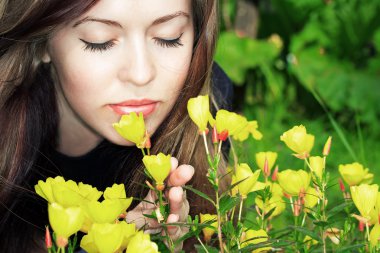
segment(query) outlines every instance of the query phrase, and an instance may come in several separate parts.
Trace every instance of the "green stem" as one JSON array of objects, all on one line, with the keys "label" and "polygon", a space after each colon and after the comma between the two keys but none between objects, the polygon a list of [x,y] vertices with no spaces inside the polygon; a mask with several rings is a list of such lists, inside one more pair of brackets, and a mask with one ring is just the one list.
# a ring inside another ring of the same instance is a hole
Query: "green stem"
[{"label": "green stem", "polygon": [[206,153],[208,156],[210,154],[209,151],[207,142],[205,130],[204,132],[203,130],[202,134],[205,147]]},{"label": "green stem", "polygon": [[218,226],[218,238],[220,250],[221,253],[224,253],[223,243],[222,239],[221,222],[221,217],[219,205],[219,194],[217,189],[216,194],[216,208],[217,212]]},{"label": "green stem", "polygon": [[141,150],[144,157],[146,154],[144,148],[141,148]]},{"label": "green stem", "polygon": [[241,221],[241,218],[243,206],[243,200],[241,197],[239,209],[238,223],[242,222]]},{"label": "green stem", "polygon": [[196,237],[205,251],[207,253],[209,253],[207,249],[199,237],[200,236],[196,236]]}]

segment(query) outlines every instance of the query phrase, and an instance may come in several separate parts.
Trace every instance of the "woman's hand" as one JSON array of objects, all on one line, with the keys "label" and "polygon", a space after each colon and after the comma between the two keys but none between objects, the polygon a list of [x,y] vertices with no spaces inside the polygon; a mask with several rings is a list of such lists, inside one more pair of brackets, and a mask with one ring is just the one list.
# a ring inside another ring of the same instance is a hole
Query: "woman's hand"
[{"label": "woman's hand", "polygon": [[[167,220],[167,223],[185,222],[189,211],[189,205],[182,187],[184,185],[190,180],[194,174],[194,168],[189,165],[182,165],[178,166],[178,160],[172,156],[171,161],[171,171],[167,179],[166,191],[166,195],[170,206],[170,213]],[[157,198],[156,194],[152,191],[149,191],[145,199],[132,210],[127,213],[126,221],[135,223],[137,228],[140,228],[144,226],[145,230],[151,233],[159,232],[160,230],[158,222],[152,219],[147,218],[142,214],[150,214],[157,208],[154,204]],[[173,241],[177,239],[187,232],[188,228],[183,226],[168,226],[168,232]]]}]

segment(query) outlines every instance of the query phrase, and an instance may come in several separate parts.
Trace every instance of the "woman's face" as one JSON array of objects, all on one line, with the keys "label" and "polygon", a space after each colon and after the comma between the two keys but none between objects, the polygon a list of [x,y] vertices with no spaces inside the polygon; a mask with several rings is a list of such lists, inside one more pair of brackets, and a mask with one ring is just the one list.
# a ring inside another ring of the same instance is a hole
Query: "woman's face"
[{"label": "woman's face", "polygon": [[50,40],[48,46],[47,60],[51,60],[57,76],[60,117],[60,150],[70,149],[70,145],[83,145],[90,149],[103,138],[120,145],[133,145],[120,137],[112,127],[112,123],[117,122],[123,114],[127,114],[134,111],[143,113],[149,133],[153,133],[163,121],[173,106],[177,98],[187,76],[192,54],[194,34],[190,0],[102,0],[89,11],[77,19],[59,29]]}]

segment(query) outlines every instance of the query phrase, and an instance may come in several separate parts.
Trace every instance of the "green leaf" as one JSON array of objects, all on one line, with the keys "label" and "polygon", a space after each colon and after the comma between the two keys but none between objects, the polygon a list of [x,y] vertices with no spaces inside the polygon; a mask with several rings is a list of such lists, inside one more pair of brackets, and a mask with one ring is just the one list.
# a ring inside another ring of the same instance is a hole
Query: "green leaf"
[{"label": "green leaf", "polygon": [[321,242],[321,240],[319,236],[315,233],[309,230],[302,227],[294,226],[290,226],[295,230],[296,230],[305,235],[307,235],[312,238],[320,242]]},{"label": "green leaf", "polygon": [[356,249],[363,248],[367,245],[365,244],[358,244],[354,245],[351,245],[339,248],[336,252],[338,253],[339,252],[353,252],[350,250]]},{"label": "green leaf", "polygon": [[[215,248],[207,245],[205,245],[206,248],[209,253],[217,253],[219,252],[218,249]],[[200,245],[195,245],[195,247],[197,251],[197,253],[206,253],[206,250]]]},{"label": "green leaf", "polygon": [[235,197],[230,196],[228,195],[224,195],[220,200],[219,206],[219,210],[221,213],[223,215],[234,207],[239,203],[240,199],[241,198]]},{"label": "green leaf", "polygon": [[331,209],[327,211],[328,217],[327,215],[328,219],[334,216],[338,213],[344,210],[345,208],[353,205],[353,202],[345,202],[341,204],[337,206],[336,206]]},{"label": "green leaf", "polygon": [[202,192],[191,187],[192,186],[184,185],[183,188],[187,190],[189,190],[193,192],[199,196],[207,200],[215,206],[215,203],[209,196]]}]

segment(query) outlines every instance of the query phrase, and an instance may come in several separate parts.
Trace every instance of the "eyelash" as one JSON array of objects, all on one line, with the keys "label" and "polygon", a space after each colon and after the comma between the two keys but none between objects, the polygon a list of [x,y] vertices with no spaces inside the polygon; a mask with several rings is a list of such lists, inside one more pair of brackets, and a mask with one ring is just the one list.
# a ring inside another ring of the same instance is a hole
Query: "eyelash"
[{"label": "eyelash", "polygon": [[116,44],[112,41],[108,41],[104,43],[94,43],[88,42],[84,40],[80,39],[85,45],[84,48],[84,50],[88,50],[92,52],[96,52],[97,51],[101,52],[109,49],[113,47]]},{"label": "eyelash", "polygon": [[155,42],[160,46],[168,48],[176,48],[184,45],[181,42],[181,38],[183,34],[182,32],[181,34],[178,38],[170,40],[161,39],[159,38],[154,38]]},{"label": "eyelash", "polygon": [[[92,52],[100,51],[99,52],[105,51],[113,47],[116,44],[112,41],[108,41],[104,43],[94,43],[88,42],[82,39],[79,39],[85,44],[84,49],[84,50],[88,50]],[[170,40],[167,40],[158,38],[154,38],[155,43],[156,43],[160,46],[166,48],[177,48],[183,45],[181,41],[182,33],[178,38]]]}]

